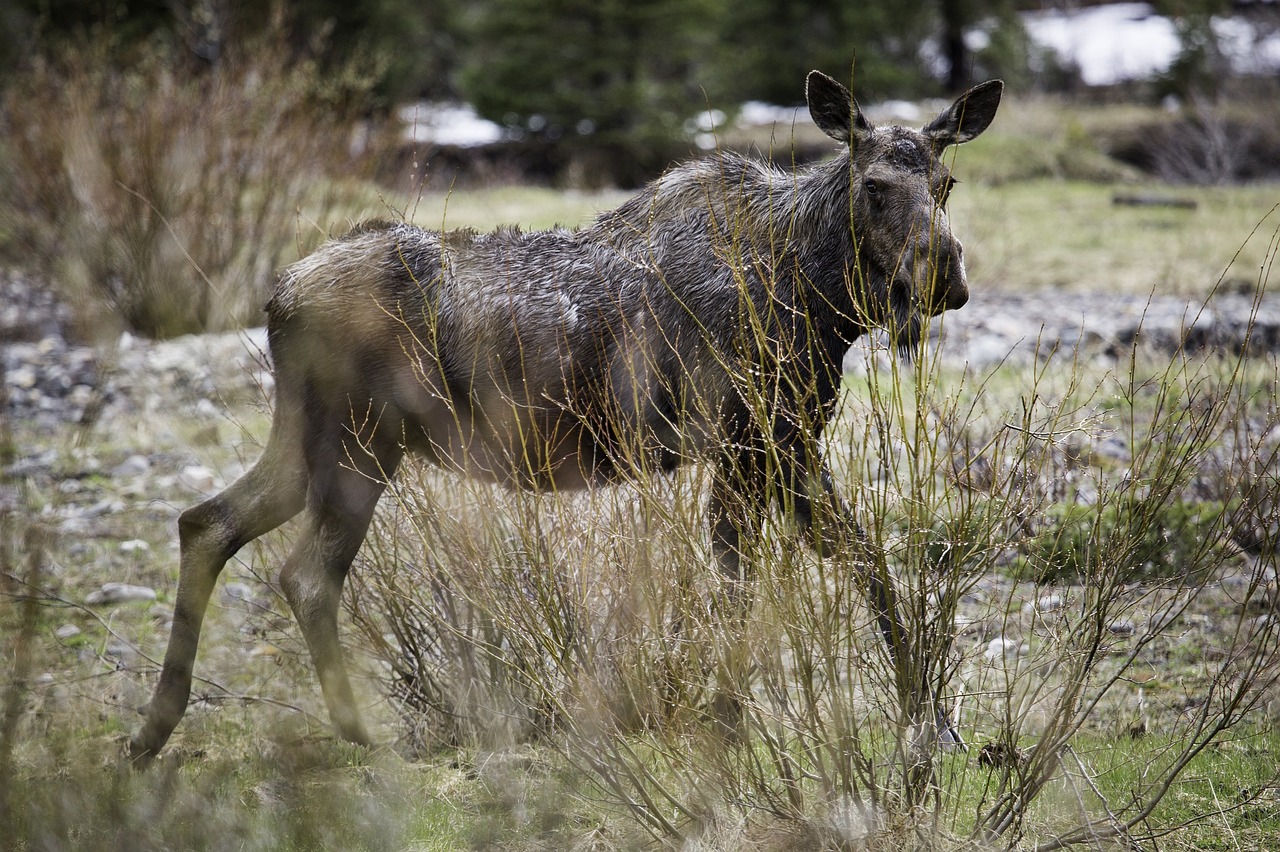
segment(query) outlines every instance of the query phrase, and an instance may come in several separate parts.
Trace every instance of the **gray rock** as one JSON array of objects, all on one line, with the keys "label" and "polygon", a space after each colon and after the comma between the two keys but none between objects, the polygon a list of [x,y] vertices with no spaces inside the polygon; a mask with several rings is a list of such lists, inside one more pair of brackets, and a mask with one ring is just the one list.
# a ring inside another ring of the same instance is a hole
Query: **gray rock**
[{"label": "gray rock", "polygon": [[248,584],[236,581],[227,583],[223,588],[222,593],[223,600],[229,603],[237,602],[253,606],[259,605],[260,601],[254,589]]},{"label": "gray rock", "polygon": [[36,386],[38,379],[38,375],[34,367],[28,365],[24,365],[15,370],[8,372],[6,376],[6,382],[16,388],[26,390],[30,389]]},{"label": "gray rock", "polygon": [[1035,602],[1028,601],[1023,607],[1023,611],[1028,614],[1036,612],[1043,613],[1052,613],[1062,608],[1064,604],[1064,597],[1059,593],[1054,592],[1040,596]]},{"label": "gray rock", "polygon": [[1030,649],[1028,645],[1006,637],[1001,636],[990,640],[984,653],[984,657],[990,661],[994,661],[1007,658],[1015,658],[1028,653]]},{"label": "gray rock", "polygon": [[212,491],[215,485],[215,476],[211,470],[203,466],[194,465],[185,467],[179,475],[179,482],[184,486],[197,492],[206,493]]},{"label": "gray rock", "polygon": [[149,471],[151,467],[150,459],[146,455],[136,454],[130,456],[111,470],[111,474],[115,477],[129,477],[138,476]]},{"label": "gray rock", "polygon": [[106,582],[98,589],[86,596],[85,603],[91,605],[115,604],[142,601],[154,601],[158,598],[156,591],[149,587],[124,583],[112,582]]},{"label": "gray rock", "polygon": [[58,453],[54,450],[48,450],[38,454],[19,459],[4,469],[4,477],[9,478],[19,478],[49,472],[57,461]]},{"label": "gray rock", "polygon": [[116,514],[125,510],[125,505],[123,501],[115,498],[106,498],[95,503],[79,511],[79,516],[85,519],[89,519],[109,514]]}]

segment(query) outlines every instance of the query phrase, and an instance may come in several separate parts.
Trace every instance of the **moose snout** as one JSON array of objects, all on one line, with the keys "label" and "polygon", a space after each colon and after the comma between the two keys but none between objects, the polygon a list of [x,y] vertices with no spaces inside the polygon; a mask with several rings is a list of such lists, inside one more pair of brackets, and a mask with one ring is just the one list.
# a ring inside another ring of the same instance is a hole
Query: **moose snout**
[{"label": "moose snout", "polygon": [[943,268],[937,277],[938,283],[942,285],[943,290],[941,302],[944,310],[954,310],[962,307],[968,302],[969,294],[963,256],[963,248],[959,241],[952,239],[954,250],[948,253],[943,261]]},{"label": "moose snout", "polygon": [[969,295],[963,256],[963,248],[960,242],[946,233],[936,233],[930,238],[921,239],[912,252],[911,263],[916,290],[928,316],[935,316],[947,310],[958,309],[967,303]]}]

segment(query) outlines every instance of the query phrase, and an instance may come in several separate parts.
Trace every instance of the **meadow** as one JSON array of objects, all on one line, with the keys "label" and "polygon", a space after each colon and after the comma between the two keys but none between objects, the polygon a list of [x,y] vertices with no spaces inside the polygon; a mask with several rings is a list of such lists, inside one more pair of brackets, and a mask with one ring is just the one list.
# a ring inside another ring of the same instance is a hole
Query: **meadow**
[{"label": "meadow", "polygon": [[[349,585],[343,630],[380,746],[363,750],[332,739],[303,644],[275,583],[292,528],[250,545],[225,570],[197,664],[196,700],[167,752],[145,773],[126,766],[122,749],[158,671],[177,574],[176,513],[250,464],[266,438],[271,387],[241,378],[210,394],[176,383],[157,405],[131,404],[55,431],[23,417],[6,420],[0,619],[0,845],[16,849],[617,849],[1259,849],[1280,845],[1280,779],[1277,774],[1280,644],[1274,547],[1280,524],[1276,353],[1262,346],[1168,351],[1136,341],[1116,352],[1068,351],[977,369],[946,359],[945,342],[908,363],[873,345],[859,351],[826,446],[872,548],[848,540],[823,562],[802,548],[784,518],[767,527],[758,551],[753,608],[739,624],[717,616],[700,470],[585,494],[515,495],[411,465],[385,500]],[[1267,301],[1280,226],[1277,185],[1172,186],[1141,177],[1089,143],[1109,110],[1015,100],[987,136],[956,154],[952,226],[965,243],[972,290],[992,294],[1046,291],[1181,296],[1208,306],[1223,291]],[[284,223],[296,252],[351,219],[404,216],[427,227],[571,226],[626,196],[513,186],[397,194],[359,183]],[[868,571],[896,583],[910,653],[896,662],[886,654],[865,601]],[[947,701],[967,748],[940,743],[906,685],[925,677]],[[94,605],[86,597],[108,580],[154,588],[157,600]],[[729,683],[742,716],[728,732],[710,708]],[[1137,194],[1195,200],[1195,207],[1115,205],[1116,196]],[[113,473],[139,452],[150,460],[145,473]],[[194,466],[213,472],[211,484],[182,476]]]}]

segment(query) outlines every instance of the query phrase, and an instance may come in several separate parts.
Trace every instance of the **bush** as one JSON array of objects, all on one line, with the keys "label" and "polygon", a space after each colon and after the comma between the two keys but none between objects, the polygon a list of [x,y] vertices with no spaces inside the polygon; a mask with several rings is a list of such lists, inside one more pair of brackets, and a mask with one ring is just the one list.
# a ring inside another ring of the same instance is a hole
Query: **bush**
[{"label": "bush", "polygon": [[333,176],[350,172],[351,111],[367,84],[354,68],[332,81],[321,81],[312,62],[293,62],[290,51],[267,38],[205,73],[182,70],[162,48],[145,51],[127,67],[118,67],[105,40],[37,62],[8,86],[2,108],[10,130],[0,194],[0,230],[16,260],[37,266],[79,314],[82,333],[101,325],[104,307],[126,329],[153,338],[257,324],[276,269],[300,255],[321,238],[345,191]]},{"label": "bush", "polygon": [[1027,544],[1026,553],[1014,573],[1042,584],[1082,582],[1093,571],[1115,571],[1132,582],[1178,577],[1190,569],[1202,569],[1212,561],[1199,557],[1204,549],[1223,547],[1222,526],[1226,507],[1218,503],[1178,499],[1146,506],[1122,503],[1103,506],[1055,505],[1045,515],[1046,528]]},{"label": "bush", "polygon": [[1208,185],[1275,179],[1280,173],[1280,120],[1263,105],[1274,103],[1275,92],[1247,93],[1234,102],[1217,102],[1193,97],[1181,111],[1115,128],[1104,133],[1100,143],[1116,158],[1170,183]]}]

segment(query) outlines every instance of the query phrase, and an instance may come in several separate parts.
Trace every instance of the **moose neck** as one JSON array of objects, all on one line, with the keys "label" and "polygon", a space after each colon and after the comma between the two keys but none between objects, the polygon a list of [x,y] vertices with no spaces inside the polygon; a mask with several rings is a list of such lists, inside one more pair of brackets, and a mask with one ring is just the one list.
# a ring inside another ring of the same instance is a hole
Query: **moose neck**
[{"label": "moose neck", "polygon": [[801,276],[797,286],[810,292],[797,294],[803,296],[809,309],[818,312],[819,324],[846,348],[866,331],[865,311],[858,306],[865,302],[865,284],[869,271],[864,257],[858,252],[855,237],[863,224],[853,220],[850,185],[858,177],[853,173],[849,154],[846,150],[838,156],[799,173],[795,182],[793,221],[807,223],[792,234]]}]

